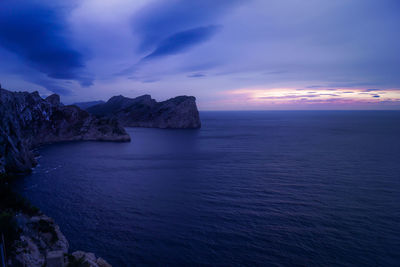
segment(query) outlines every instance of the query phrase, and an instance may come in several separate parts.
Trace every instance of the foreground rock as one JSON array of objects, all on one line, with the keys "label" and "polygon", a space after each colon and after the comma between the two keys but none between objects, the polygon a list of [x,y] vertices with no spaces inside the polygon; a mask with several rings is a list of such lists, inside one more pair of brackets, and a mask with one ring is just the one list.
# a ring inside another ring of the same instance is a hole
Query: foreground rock
[{"label": "foreground rock", "polygon": [[158,102],[152,99],[150,95],[144,95],[136,98],[129,98],[122,96],[115,96],[109,99],[106,103],[93,106],[87,108],[87,111],[99,117],[116,118],[123,126],[132,127],[170,128],[200,128],[201,124],[198,110],[196,104],[196,99],[192,96],[179,96],[162,102]]},{"label": "foreground rock", "polygon": [[10,260],[12,266],[19,266],[40,267],[44,266],[53,267],[72,266],[108,267],[112,266],[101,258],[96,258],[95,254],[80,251],[74,252],[71,254],[68,253],[69,245],[67,240],[60,230],[58,225],[54,223],[53,219],[44,215],[43,214],[31,217],[24,214],[18,214],[16,217],[17,224],[21,232],[19,239],[14,243],[15,251]]},{"label": "foreground rock", "polygon": [[65,237],[60,231],[59,228],[52,219],[44,215],[30,217],[23,214],[18,214],[16,218],[18,226],[21,231],[19,240],[15,242],[15,256],[14,260],[24,266],[44,266],[47,253],[51,251],[60,251],[63,253],[68,253],[68,242]]},{"label": "foreground rock", "polygon": [[61,104],[59,96],[55,95],[42,99],[37,92],[30,93],[26,92],[11,92],[0,88],[0,173],[9,172],[29,172],[36,163],[32,149],[38,146],[55,142],[66,141],[91,140],[96,141],[130,141],[130,137],[116,119],[108,118],[98,118],[92,115],[76,106],[65,106]]},{"label": "foreground rock", "polygon": [[92,267],[111,267],[111,265],[101,258],[96,258],[95,254],[81,251],[77,251],[73,253],[72,254],[72,255],[75,261],[87,263],[87,266]]}]

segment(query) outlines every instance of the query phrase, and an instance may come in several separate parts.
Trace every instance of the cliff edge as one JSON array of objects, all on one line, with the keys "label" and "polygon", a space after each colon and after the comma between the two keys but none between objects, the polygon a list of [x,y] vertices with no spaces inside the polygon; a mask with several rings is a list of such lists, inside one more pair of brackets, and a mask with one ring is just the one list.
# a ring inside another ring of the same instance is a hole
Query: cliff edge
[{"label": "cliff edge", "polygon": [[60,101],[60,97],[55,94],[43,99],[39,96],[38,92],[29,93],[27,92],[12,92],[0,88],[0,173],[20,173],[29,172],[36,163],[32,149],[38,146],[55,142],[68,141],[88,140],[111,141],[119,141],[121,142],[130,141],[130,137],[116,119],[110,118],[98,118],[92,115],[76,106],[64,106]]}]

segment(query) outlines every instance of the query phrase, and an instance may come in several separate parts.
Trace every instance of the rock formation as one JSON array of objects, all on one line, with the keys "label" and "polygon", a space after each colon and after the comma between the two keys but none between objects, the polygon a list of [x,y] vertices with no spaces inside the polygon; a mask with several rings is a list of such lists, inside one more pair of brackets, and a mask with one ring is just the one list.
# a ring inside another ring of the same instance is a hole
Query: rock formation
[{"label": "rock formation", "polygon": [[29,172],[36,163],[32,149],[41,145],[56,142],[65,141],[88,140],[115,141],[130,141],[130,137],[120,125],[116,119],[108,118],[98,118],[92,115],[76,106],[65,106],[61,104],[60,99],[58,95],[52,95],[43,100],[37,92],[30,93],[26,92],[11,92],[4,89],[0,89],[0,173],[9,172]]},{"label": "rock formation", "polygon": [[87,108],[88,112],[100,117],[115,118],[124,126],[131,127],[171,128],[200,128],[201,124],[197,107],[195,97],[191,96],[179,96],[162,102],[158,102],[152,99],[150,95],[145,95],[134,98],[128,98],[120,95],[110,98],[106,103],[97,105]]},{"label": "rock formation", "polygon": [[[96,258],[95,254],[86,252],[78,251],[68,254],[69,246],[68,242],[53,219],[45,215],[41,214],[31,217],[21,213],[16,215],[16,219],[20,232],[19,238],[15,243],[15,251],[10,259],[12,266],[28,266],[30,267],[55,266],[59,267],[64,266],[79,266],[102,267],[111,267],[111,265],[101,258]],[[75,264],[77,263],[81,263],[81,265]]]},{"label": "rock formation", "polygon": [[53,94],[49,96],[44,99],[51,105],[55,107],[58,107],[63,106],[63,105],[60,100],[60,96],[56,94]]}]

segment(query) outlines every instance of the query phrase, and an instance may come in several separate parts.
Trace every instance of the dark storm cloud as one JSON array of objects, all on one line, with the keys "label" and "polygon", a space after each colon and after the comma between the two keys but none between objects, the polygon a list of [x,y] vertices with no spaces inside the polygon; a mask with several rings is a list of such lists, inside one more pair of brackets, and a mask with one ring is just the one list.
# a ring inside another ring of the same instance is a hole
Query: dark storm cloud
[{"label": "dark storm cloud", "polygon": [[64,8],[56,5],[52,2],[29,0],[31,1],[8,0],[0,1],[0,46],[17,55],[28,65],[54,79],[76,80],[83,86],[88,86],[92,84],[92,79],[86,75],[82,74],[85,66],[83,55],[73,48],[67,37],[68,33],[66,26],[66,16]]},{"label": "dark storm cloud", "polygon": [[170,1],[154,1],[147,5],[134,16],[133,21],[133,27],[134,33],[140,37],[141,41],[139,47],[140,51],[148,51],[154,49],[161,42],[176,33],[210,24],[233,7],[245,0],[204,0],[200,1],[196,0],[172,0]]},{"label": "dark storm cloud", "polygon": [[168,37],[164,40],[160,42],[160,43],[152,53],[143,58],[143,60],[148,60],[164,56],[176,54],[185,51],[189,48],[195,45],[203,42],[209,39],[217,30],[218,26],[213,25],[205,27],[199,27],[176,33]]},{"label": "dark storm cloud", "polygon": [[201,78],[206,77],[206,75],[202,73],[195,73],[193,74],[187,75],[188,78]]},{"label": "dark storm cloud", "polygon": [[191,48],[207,41],[214,35],[221,26],[217,26],[218,18],[222,16],[234,7],[246,0],[221,0],[217,1],[207,0],[200,1],[194,0],[178,0],[164,1],[159,0],[152,1],[134,15],[132,21],[132,26],[135,37],[139,37],[139,42],[138,47],[139,53],[147,53],[140,61],[114,75],[119,76],[131,75],[139,70],[142,64],[150,60],[178,54],[185,52]]}]

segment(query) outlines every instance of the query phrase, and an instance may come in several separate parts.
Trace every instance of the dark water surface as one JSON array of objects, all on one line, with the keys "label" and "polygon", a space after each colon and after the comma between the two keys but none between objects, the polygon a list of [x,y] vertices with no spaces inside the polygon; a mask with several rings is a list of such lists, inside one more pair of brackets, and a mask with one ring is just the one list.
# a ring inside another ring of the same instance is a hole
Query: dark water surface
[{"label": "dark water surface", "polygon": [[304,265],[309,266],[400,266],[400,112],[388,111],[281,111],[277,112],[201,112],[203,128],[199,130],[168,130],[133,128],[127,129],[132,137],[132,143],[82,142],[51,145],[41,149],[39,164],[32,175],[18,181],[14,186],[47,214],[55,219],[70,242],[71,249],[91,251],[104,258],[115,266],[156,265],[164,266],[168,265],[281,266]]}]

